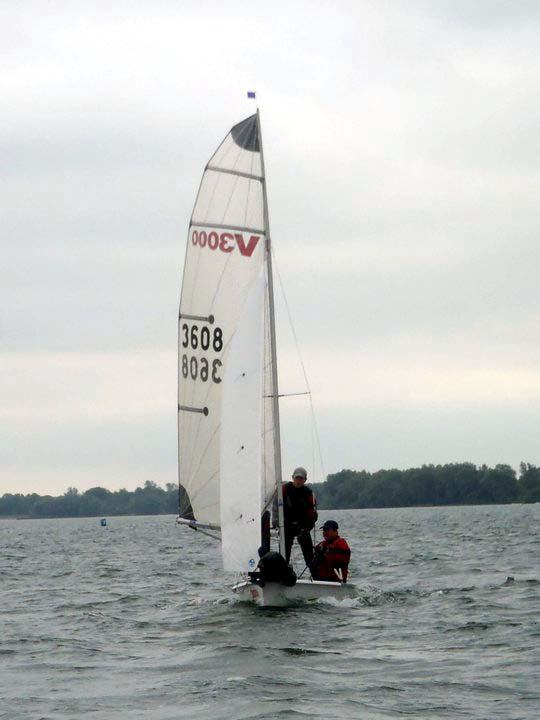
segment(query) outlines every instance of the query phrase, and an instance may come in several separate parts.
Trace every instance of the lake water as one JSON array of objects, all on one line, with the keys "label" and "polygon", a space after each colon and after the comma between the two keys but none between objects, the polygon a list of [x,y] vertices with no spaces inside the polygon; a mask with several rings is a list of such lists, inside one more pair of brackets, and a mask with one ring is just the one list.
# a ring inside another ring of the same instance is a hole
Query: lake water
[{"label": "lake water", "polygon": [[176,527],[173,517],[111,517],[103,529],[97,518],[69,520],[0,521],[0,719],[11,720],[92,718],[96,720],[173,719],[353,718],[369,720],[395,718],[537,720],[540,716],[540,508],[530,505],[342,511],[321,513],[323,519],[336,517],[353,550],[351,581],[357,586],[357,597],[342,603],[317,603],[280,610],[257,609],[232,599],[215,542],[187,528]]}]

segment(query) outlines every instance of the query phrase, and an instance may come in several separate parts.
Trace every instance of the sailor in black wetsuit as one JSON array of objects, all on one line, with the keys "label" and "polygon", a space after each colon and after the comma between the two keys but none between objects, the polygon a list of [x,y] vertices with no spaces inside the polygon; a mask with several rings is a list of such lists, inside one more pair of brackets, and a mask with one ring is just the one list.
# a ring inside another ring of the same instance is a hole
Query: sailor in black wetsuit
[{"label": "sailor in black wetsuit", "polygon": [[311,532],[317,520],[316,500],[313,491],[306,485],[307,473],[304,468],[299,467],[294,470],[291,481],[283,484],[283,498],[285,541],[285,553],[286,561],[289,562],[295,536],[299,543],[307,566],[310,567],[313,559],[313,546]]}]

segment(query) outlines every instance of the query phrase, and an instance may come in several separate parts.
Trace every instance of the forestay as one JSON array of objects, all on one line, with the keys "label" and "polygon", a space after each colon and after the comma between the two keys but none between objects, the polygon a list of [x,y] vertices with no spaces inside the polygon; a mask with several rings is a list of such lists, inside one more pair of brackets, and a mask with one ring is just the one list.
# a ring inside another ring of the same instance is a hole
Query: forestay
[{"label": "forestay", "polygon": [[[178,415],[180,483],[186,490],[196,522],[220,526],[220,445],[222,425],[221,412],[223,380],[227,371],[231,343],[257,280],[263,277],[264,287],[261,314],[264,319],[260,332],[263,356],[260,430],[262,477],[258,482],[262,508],[267,503],[275,488],[273,452],[274,423],[272,404],[273,392],[268,323],[269,316],[267,283],[265,271],[266,237],[262,167],[257,115],[253,115],[233,127],[210,160],[204,172],[190,223],[183,277],[179,321],[179,372]],[[240,484],[252,480],[243,475],[237,479]],[[188,517],[188,502],[180,514]]]}]

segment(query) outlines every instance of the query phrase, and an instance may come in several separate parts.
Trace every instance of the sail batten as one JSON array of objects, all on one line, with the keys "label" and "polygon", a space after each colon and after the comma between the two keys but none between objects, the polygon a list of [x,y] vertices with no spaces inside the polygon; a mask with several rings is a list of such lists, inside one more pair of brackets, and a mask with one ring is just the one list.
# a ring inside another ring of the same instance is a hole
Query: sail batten
[{"label": "sail batten", "polygon": [[230,169],[220,168],[212,165],[208,165],[206,170],[208,170],[220,173],[230,174],[238,176],[263,182],[263,177],[261,176],[239,171]]},{"label": "sail batten", "polygon": [[265,234],[265,229],[258,227],[251,227],[244,225],[228,225],[224,223],[196,222],[190,222],[190,227],[217,228],[227,230],[236,230],[242,232],[248,232],[257,233],[262,235]]}]

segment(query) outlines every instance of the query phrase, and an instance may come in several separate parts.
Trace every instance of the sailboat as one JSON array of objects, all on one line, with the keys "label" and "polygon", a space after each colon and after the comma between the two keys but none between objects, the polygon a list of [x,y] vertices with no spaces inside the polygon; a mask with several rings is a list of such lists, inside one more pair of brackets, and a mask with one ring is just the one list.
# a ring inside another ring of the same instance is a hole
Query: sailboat
[{"label": "sailboat", "polygon": [[262,606],[287,605],[290,601],[346,596],[350,588],[338,582],[319,582],[306,577],[290,587],[277,582],[254,582],[262,539],[261,517],[270,512],[277,496],[277,510],[274,514],[278,547],[282,555],[285,547],[283,508],[279,402],[271,243],[260,116],[258,111],[232,127],[205,167],[190,220],[180,300],[178,344],[178,428],[180,507],[178,523],[220,539],[224,571],[237,572],[238,580],[231,590],[239,597]]}]

